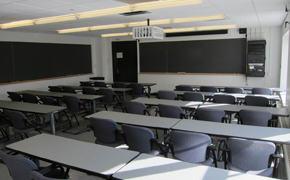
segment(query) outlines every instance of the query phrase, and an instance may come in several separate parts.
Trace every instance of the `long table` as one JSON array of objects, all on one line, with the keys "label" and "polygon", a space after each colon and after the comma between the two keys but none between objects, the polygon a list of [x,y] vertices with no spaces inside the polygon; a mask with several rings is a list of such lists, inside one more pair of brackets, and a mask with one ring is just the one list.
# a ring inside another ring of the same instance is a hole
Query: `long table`
[{"label": "long table", "polygon": [[18,111],[32,113],[40,114],[49,115],[51,123],[51,132],[54,136],[55,132],[55,126],[54,113],[62,111],[66,109],[66,107],[59,106],[55,106],[36,104],[29,103],[10,101],[6,101],[0,100],[0,108],[3,109],[13,110]]},{"label": "long table", "polygon": [[145,154],[140,154],[140,155],[113,175],[113,179],[120,179],[149,180],[162,180],[160,179],[173,180],[181,179],[184,180],[212,180],[216,179],[239,180],[253,179],[258,180],[269,180],[273,178],[270,178],[256,175],[246,174],[234,171],[226,170],[207,166],[191,163],[183,162],[178,160]]},{"label": "long table", "polygon": [[77,97],[82,100],[88,100],[92,101],[93,114],[94,113],[96,112],[96,100],[101,98],[105,96],[101,95],[96,95],[78,94],[69,93],[57,92],[42,91],[30,90],[25,90],[23,91],[19,91],[16,93],[27,93],[32,94],[38,96],[44,96],[57,98],[59,99],[64,97],[62,96],[72,96]]},{"label": "long table", "polygon": [[110,147],[70,139],[46,134],[40,134],[24,140],[6,146],[7,149],[11,150],[43,160],[62,165],[68,168],[75,169],[83,172],[90,173],[103,177],[107,178],[116,172],[137,156],[139,155],[139,152],[132,151],[128,150],[117,149]]}]

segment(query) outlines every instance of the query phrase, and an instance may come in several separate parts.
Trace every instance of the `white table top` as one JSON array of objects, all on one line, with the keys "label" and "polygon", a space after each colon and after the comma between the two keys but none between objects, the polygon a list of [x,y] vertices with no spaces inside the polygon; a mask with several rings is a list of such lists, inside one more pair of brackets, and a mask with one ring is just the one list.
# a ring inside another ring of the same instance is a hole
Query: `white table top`
[{"label": "white table top", "polygon": [[[76,86],[62,85],[58,85],[61,87],[70,87],[76,90],[81,90],[86,87],[88,88],[92,88],[96,90],[97,92],[99,89],[103,89],[106,87],[99,87],[83,86]],[[105,88],[107,89],[111,89],[116,92],[127,92],[132,91],[132,88]]]},{"label": "white table top", "polygon": [[38,158],[47,160],[64,165],[65,166],[82,171],[94,173],[106,176],[112,175],[114,173],[138,155],[140,153],[133,151],[125,150],[94,144],[51,135],[45,134],[40,134],[18,142],[5,146],[9,149],[33,156]]},{"label": "white table top", "polygon": [[117,112],[109,111],[102,111],[90,115],[85,117],[88,118],[93,117],[106,119],[110,119],[116,122],[116,123],[127,124],[135,125],[140,126],[156,128],[165,129],[169,129],[181,120],[177,119],[171,118],[165,118],[152,116],[138,115],[126,113]]},{"label": "white table top", "polygon": [[254,94],[247,94],[231,93],[215,93],[212,95],[229,95],[233,96],[237,98],[242,98],[242,99],[246,97],[247,96],[255,96],[264,97],[270,100],[280,101],[280,97],[277,95],[270,95]]},{"label": "white table top", "polygon": [[285,144],[290,144],[290,129],[283,128],[265,127],[253,126],[245,125],[231,124],[211,122],[194,120],[182,120],[174,126],[171,128],[174,130],[180,130],[184,131],[197,132],[206,134],[219,136],[226,137],[234,137],[250,139],[259,140],[269,141],[271,142]]},{"label": "white table top", "polygon": [[203,102],[191,101],[182,101],[172,100],[168,100],[152,98],[137,98],[131,101],[135,102],[139,102],[143,103],[147,105],[150,105],[157,106],[158,104],[171,105],[179,106],[183,108],[192,108],[194,109],[198,107],[196,106],[203,104]]},{"label": "white table top", "polygon": [[139,156],[113,175],[114,178],[120,179],[157,180],[164,180],[162,179],[171,180],[176,180],[180,179],[185,180],[214,180],[218,179],[223,180],[248,180],[252,179],[259,180],[269,180],[273,178],[269,178],[255,175],[245,174],[239,172],[227,170],[190,163],[184,162],[178,160],[145,154],[138,155]]}]

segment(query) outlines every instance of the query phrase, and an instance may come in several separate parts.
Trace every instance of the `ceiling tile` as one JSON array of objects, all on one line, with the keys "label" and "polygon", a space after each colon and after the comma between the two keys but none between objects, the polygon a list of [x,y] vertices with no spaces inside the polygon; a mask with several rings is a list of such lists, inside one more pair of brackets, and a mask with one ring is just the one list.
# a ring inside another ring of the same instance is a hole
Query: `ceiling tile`
[{"label": "ceiling tile", "polygon": [[10,4],[2,5],[0,7],[0,11],[5,10],[5,11],[9,11],[17,13],[22,13],[35,11],[43,9],[44,8],[39,8],[31,6],[16,4],[18,3],[12,3],[14,4]]},{"label": "ceiling tile", "polygon": [[54,0],[48,0],[50,1],[46,0],[27,0],[19,2],[18,3],[18,4],[30,6],[35,7],[46,9],[48,9],[60,7],[70,5],[69,3],[65,2],[61,2]]},{"label": "ceiling tile", "polygon": [[68,14],[80,13],[81,12],[89,11],[91,9],[81,6],[72,4],[72,5],[65,6],[54,8],[54,10],[55,10],[67,13]]}]

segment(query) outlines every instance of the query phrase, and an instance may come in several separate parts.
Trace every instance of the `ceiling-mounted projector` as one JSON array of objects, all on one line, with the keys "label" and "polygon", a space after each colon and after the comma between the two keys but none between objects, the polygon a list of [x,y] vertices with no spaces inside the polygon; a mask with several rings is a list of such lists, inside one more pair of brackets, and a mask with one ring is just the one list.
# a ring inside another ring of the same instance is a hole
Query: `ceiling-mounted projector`
[{"label": "ceiling-mounted projector", "polygon": [[142,27],[133,27],[133,38],[136,39],[163,39],[164,37],[163,28],[158,27],[154,26],[144,26]]}]

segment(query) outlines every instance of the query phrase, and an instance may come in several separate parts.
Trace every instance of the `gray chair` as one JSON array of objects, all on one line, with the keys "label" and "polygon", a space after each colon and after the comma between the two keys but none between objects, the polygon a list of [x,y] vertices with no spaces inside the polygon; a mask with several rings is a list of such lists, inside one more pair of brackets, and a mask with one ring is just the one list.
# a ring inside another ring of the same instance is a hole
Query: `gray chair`
[{"label": "gray chair", "polygon": [[235,97],[231,95],[217,94],[213,96],[213,102],[216,103],[221,103],[230,104],[234,104],[236,103],[236,99]]},{"label": "gray chair", "polygon": [[91,87],[93,86],[92,83],[88,82],[80,82],[80,86],[84,86]]},{"label": "gray chair", "polygon": [[253,88],[252,90],[252,94],[260,94],[267,95],[271,95],[272,93],[271,89],[267,88]]},{"label": "gray chair", "polygon": [[175,90],[178,91],[192,91],[193,88],[191,86],[179,85],[177,86],[175,86]]},{"label": "gray chair", "polygon": [[101,98],[101,102],[102,102],[106,110],[108,110],[107,107],[109,105],[115,105],[120,104],[120,100],[117,97],[115,93],[112,89],[106,88],[101,88],[103,89],[99,89],[99,91],[100,95],[104,95],[105,96]]},{"label": "gray chair", "polygon": [[10,140],[9,134],[6,132],[6,130],[11,124],[10,122],[1,110],[0,113],[0,129],[2,136],[7,138],[7,140]]},{"label": "gray chair", "polygon": [[146,104],[141,103],[141,102],[125,101],[124,100],[123,104],[125,108],[125,112],[133,114],[146,115],[146,114],[150,115],[149,111],[148,110],[145,105]]},{"label": "gray chair", "polygon": [[97,87],[103,87],[107,88],[107,87],[106,83],[102,82],[94,82],[94,86]]},{"label": "gray chair", "polygon": [[68,93],[77,94],[76,90],[74,88],[66,86],[62,86],[62,91],[66,93]]},{"label": "gray chair", "polygon": [[258,126],[262,126],[266,127],[271,125],[272,122],[277,122],[274,120],[272,120],[272,115],[270,112],[266,111],[250,110],[243,109],[239,111],[239,121],[241,124],[248,125]]},{"label": "gray chair", "polygon": [[209,109],[203,108],[200,108],[196,109],[196,118],[199,120],[215,122],[227,122],[227,118],[225,116],[225,111],[217,109]]},{"label": "gray chair", "polygon": [[230,87],[226,87],[225,90],[226,93],[236,93],[240,94],[244,93],[244,92],[243,88]]},{"label": "gray chair", "polygon": [[245,97],[245,103],[246,105],[257,106],[267,107],[271,105],[269,105],[269,100],[265,97],[257,96],[253,96],[249,95]]},{"label": "gray chair", "polygon": [[31,171],[30,173],[30,177],[34,180],[66,180],[64,179],[59,179],[46,177],[42,175],[42,174],[37,171]]},{"label": "gray chair", "polygon": [[62,92],[62,91],[61,87],[57,86],[49,86],[49,91],[52,92]]},{"label": "gray chair", "polygon": [[134,99],[138,97],[142,97],[147,96],[149,99],[149,96],[145,90],[144,86],[141,84],[135,83],[131,83],[129,87],[132,88],[132,95],[131,93],[132,99]]},{"label": "gray chair", "polygon": [[114,88],[127,88],[127,84],[119,82],[115,82],[113,85]]},{"label": "gray chair", "polygon": [[22,98],[20,94],[15,92],[7,92],[9,96],[8,96],[11,100],[12,101],[17,101],[21,102],[22,100]]},{"label": "gray chair", "polygon": [[82,88],[82,93],[84,94],[93,95],[97,95],[98,94],[96,90],[94,88],[86,87],[87,88]]},{"label": "gray chair", "polygon": [[41,126],[40,124],[35,123],[28,121],[26,117],[23,113],[16,111],[5,110],[5,113],[8,117],[10,121],[12,126],[13,126],[12,131],[15,133],[20,135],[21,139],[23,139],[22,133],[23,135],[24,133],[27,138],[29,138],[28,137],[27,133],[31,131],[37,131],[41,134],[40,130]]},{"label": "gray chair", "polygon": [[204,101],[204,95],[200,93],[196,92],[185,92],[183,95],[183,100],[186,101]]},{"label": "gray chair", "polygon": [[139,127],[130,125],[122,124],[122,129],[125,135],[125,139],[126,143],[129,147],[128,150],[130,150],[137,151],[141,153],[145,153],[153,155],[158,155],[161,151],[166,157],[167,155],[167,149],[165,149],[165,147],[158,143],[158,142],[154,137],[154,136],[153,132],[149,129],[144,127]]},{"label": "gray chair", "polygon": [[[211,146],[211,140],[210,136],[204,134],[198,133],[179,131],[171,131],[170,136],[169,143],[168,143],[172,153],[173,158],[192,163],[196,163],[209,166],[214,162],[215,162],[215,167],[217,167],[215,155],[214,150],[214,146]],[[212,151],[211,154],[213,158],[210,157],[210,151]]]},{"label": "gray chair", "polygon": [[26,93],[22,93],[23,102],[31,103],[38,104],[39,102],[38,98],[36,98],[38,97],[32,94]]},{"label": "gray chair", "polygon": [[228,158],[225,162],[225,167],[227,164],[228,169],[244,173],[254,174],[264,176],[271,176],[273,172],[272,162],[274,159],[273,157],[276,150],[275,144],[270,142],[260,141],[249,140],[236,138],[229,138],[226,145],[228,150],[224,152],[224,158],[226,158],[226,152],[228,152]]},{"label": "gray chair", "polygon": [[158,111],[161,117],[173,118],[180,119],[186,119],[186,115],[183,112],[182,108],[178,106],[170,105],[158,104]]},{"label": "gray chair", "polygon": [[31,180],[30,172],[33,171],[48,172],[44,174],[46,175],[45,176],[53,178],[61,177],[65,175],[64,170],[61,166],[58,166],[52,165],[46,168],[44,167],[37,167],[37,165],[32,161],[24,157],[9,155],[2,151],[0,151],[0,156],[8,168],[8,169],[13,180]]},{"label": "gray chair", "polygon": [[200,92],[218,92],[218,91],[217,87],[207,86],[201,86],[200,88]]},{"label": "gray chair", "polygon": [[173,91],[162,90],[158,91],[158,99],[162,99],[173,100],[177,100],[177,94]]},{"label": "gray chair", "polygon": [[92,117],[89,119],[93,128],[94,134],[94,135],[96,138],[95,143],[112,147],[115,147],[125,143],[125,141],[122,135],[122,134],[118,128],[118,126],[115,121],[109,119],[95,118]]}]

